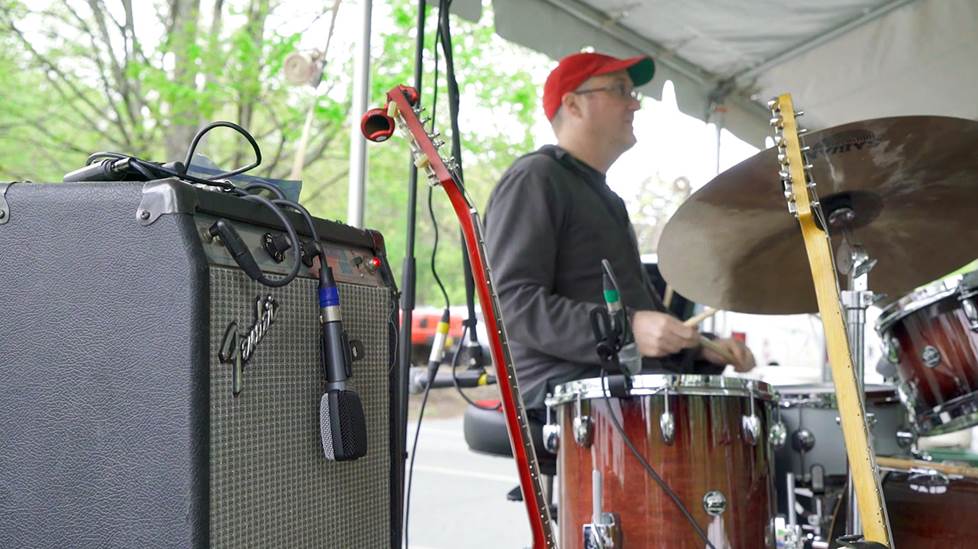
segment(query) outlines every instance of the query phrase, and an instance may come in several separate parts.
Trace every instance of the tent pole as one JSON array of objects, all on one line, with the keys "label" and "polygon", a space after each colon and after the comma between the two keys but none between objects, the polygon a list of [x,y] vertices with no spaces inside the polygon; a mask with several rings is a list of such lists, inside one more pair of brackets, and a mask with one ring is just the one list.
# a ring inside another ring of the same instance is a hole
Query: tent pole
[{"label": "tent pole", "polygon": [[352,99],[352,107],[350,115],[350,153],[348,183],[348,207],[346,223],[357,228],[363,228],[364,202],[364,192],[366,173],[366,143],[360,129],[361,115],[366,112],[369,93],[370,71],[370,47],[372,0],[363,0],[360,23],[362,31],[354,61],[354,77]]}]

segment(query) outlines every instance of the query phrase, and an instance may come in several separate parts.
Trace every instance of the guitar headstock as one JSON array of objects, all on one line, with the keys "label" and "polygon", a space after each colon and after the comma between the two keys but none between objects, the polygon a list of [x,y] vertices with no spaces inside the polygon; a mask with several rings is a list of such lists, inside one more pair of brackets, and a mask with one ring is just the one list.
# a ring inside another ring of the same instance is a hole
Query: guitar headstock
[{"label": "guitar headstock", "polygon": [[367,139],[378,142],[385,141],[397,128],[409,140],[416,167],[425,173],[430,184],[460,184],[456,176],[457,165],[454,158],[443,159],[438,151],[445,143],[440,138],[439,132],[426,130],[425,125],[431,121],[425,114],[425,109],[421,107],[417,90],[411,87],[400,85],[387,92],[387,105],[382,109],[372,109],[363,116],[361,123],[361,130]]},{"label": "guitar headstock", "polygon": [[774,139],[778,152],[779,174],[789,212],[796,217],[812,216],[812,209],[818,205],[817,197],[815,193],[815,183],[811,176],[812,165],[807,162],[804,153],[810,149],[802,144],[800,137],[808,131],[799,127],[796,119],[805,113],[799,111],[795,111],[790,94],[783,94],[767,102],[772,114],[770,123],[775,129]]}]

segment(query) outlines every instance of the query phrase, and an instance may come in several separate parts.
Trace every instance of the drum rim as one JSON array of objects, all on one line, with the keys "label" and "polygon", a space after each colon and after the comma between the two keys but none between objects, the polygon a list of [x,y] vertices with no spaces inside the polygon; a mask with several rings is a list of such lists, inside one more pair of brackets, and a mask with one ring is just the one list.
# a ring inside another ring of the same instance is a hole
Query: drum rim
[{"label": "drum rim", "polygon": [[[927,410],[916,413],[914,408],[910,407],[913,420],[920,435],[925,436],[935,436],[955,432],[978,425],[978,411],[967,411],[971,408],[978,406],[978,390],[952,399]],[[943,419],[942,414],[948,414],[948,419]],[[965,408],[964,412],[958,412],[959,408]],[[929,423],[929,428],[924,426]],[[954,416],[951,412],[957,412]]]},{"label": "drum rim", "polygon": [[[784,408],[806,407],[815,408],[838,409],[836,392],[831,382],[819,383],[800,384],[786,385],[776,385],[775,389],[779,396],[779,407]],[[864,389],[865,401],[878,406],[893,404],[900,404],[902,400],[899,389],[899,385],[891,384],[879,384],[875,383],[866,385]],[[823,392],[814,392],[809,389],[813,387],[824,387],[829,389]]]},{"label": "drum rim", "polygon": [[[753,397],[768,401],[778,401],[778,394],[770,384],[756,380],[724,376],[665,374],[641,374],[633,377],[633,386],[628,396],[648,396],[662,393],[667,388],[670,395]],[[601,388],[601,378],[586,378],[565,383],[555,386],[554,392],[545,399],[546,406],[555,406],[576,401],[579,398],[586,400],[601,398],[606,394]]]},{"label": "drum rim", "polygon": [[[953,277],[932,283],[921,287],[882,308],[880,315],[876,322],[876,331],[881,335],[888,331],[892,325],[913,313],[960,292],[964,275],[956,275]],[[969,292],[974,293],[973,289]]]}]

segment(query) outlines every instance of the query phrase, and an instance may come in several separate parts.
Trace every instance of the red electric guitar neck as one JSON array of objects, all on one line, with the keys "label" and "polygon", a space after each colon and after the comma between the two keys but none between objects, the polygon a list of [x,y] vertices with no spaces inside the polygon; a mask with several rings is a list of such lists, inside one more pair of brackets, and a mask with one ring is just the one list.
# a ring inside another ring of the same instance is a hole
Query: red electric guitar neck
[{"label": "red electric guitar neck", "polygon": [[[416,165],[432,184],[440,185],[446,192],[460,223],[472,269],[489,338],[492,359],[497,369],[497,378],[510,441],[518,467],[521,486],[533,536],[535,549],[556,547],[548,503],[545,498],[524,407],[519,391],[497,296],[494,289],[487,260],[480,219],[477,211],[465,193],[464,188],[451,167],[441,158],[436,145],[420,120],[418,115],[423,111],[418,104],[418,91],[406,86],[397,86],[387,93],[386,117],[405,133],[410,142]],[[385,140],[393,128],[380,124],[382,130],[374,132],[366,116],[362,127],[367,138],[377,141]],[[385,117],[384,112],[370,111],[375,116]]]}]

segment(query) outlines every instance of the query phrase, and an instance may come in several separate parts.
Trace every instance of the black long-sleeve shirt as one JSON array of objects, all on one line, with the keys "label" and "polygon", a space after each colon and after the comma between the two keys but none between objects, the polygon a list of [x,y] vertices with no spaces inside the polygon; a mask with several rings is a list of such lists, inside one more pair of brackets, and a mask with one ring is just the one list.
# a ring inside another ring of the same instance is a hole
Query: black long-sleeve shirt
[{"label": "black long-sleeve shirt", "polygon": [[[557,146],[546,146],[517,160],[507,171],[491,194],[486,210],[485,231],[487,251],[524,403],[531,409],[542,409],[545,396],[557,385],[576,379],[599,376],[599,361],[589,315],[594,306],[603,306],[601,259],[610,260],[620,286],[622,304],[632,310],[665,310],[642,264],[632,227],[623,200],[606,185],[605,176]],[[644,358],[643,371],[679,371],[682,363],[679,354],[659,359]],[[689,371],[704,374],[719,373],[723,368],[698,361]]]}]

